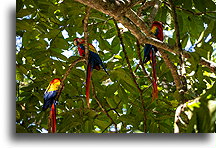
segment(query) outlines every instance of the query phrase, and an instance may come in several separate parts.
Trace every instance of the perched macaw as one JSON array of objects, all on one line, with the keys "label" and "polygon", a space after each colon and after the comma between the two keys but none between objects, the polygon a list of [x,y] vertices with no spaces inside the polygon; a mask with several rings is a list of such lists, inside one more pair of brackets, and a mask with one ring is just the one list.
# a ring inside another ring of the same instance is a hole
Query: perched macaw
[{"label": "perched macaw", "polygon": [[[101,59],[97,53],[96,49],[95,48],[92,44],[88,44],[89,48],[89,53],[87,69],[86,84],[86,97],[87,105],[90,109],[89,99],[90,95],[90,85],[91,77],[93,69],[100,70],[101,66],[103,68],[105,72],[109,75]],[[85,56],[85,43],[84,39],[79,38],[75,38],[74,41],[74,45],[78,47],[78,49],[80,56]]]},{"label": "perched macaw", "polygon": [[[156,52],[158,51],[157,47],[154,46],[150,44],[146,44],[144,48],[144,63],[147,63],[150,59],[152,62],[152,70],[153,68],[152,72],[153,78],[152,83],[153,87],[153,91],[152,95],[154,101],[155,98],[158,98],[157,80],[156,71]],[[162,23],[158,21],[154,21],[151,27],[151,31],[157,38],[158,39],[162,41],[163,41],[163,25]]]},{"label": "perched macaw", "polygon": [[52,80],[46,90],[44,94],[44,103],[42,109],[44,111],[48,109],[49,107],[50,109],[50,113],[51,129],[52,133],[55,133],[56,131],[56,107],[55,98],[57,95],[60,84],[61,84],[61,80],[58,78],[56,78]]}]

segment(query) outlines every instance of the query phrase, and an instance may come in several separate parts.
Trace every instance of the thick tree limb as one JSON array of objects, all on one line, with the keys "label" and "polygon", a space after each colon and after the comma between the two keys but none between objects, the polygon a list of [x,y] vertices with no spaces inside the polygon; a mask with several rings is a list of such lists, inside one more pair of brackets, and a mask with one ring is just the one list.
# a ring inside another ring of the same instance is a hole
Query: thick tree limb
[{"label": "thick tree limb", "polygon": [[[128,29],[129,29],[134,36],[138,39],[140,44],[151,44],[159,48],[159,50],[167,65],[170,69],[174,79],[177,89],[178,90],[182,89],[182,84],[179,76],[177,72],[177,68],[174,65],[169,59],[167,54],[163,51],[161,49],[168,51],[177,55],[181,55],[180,54],[179,50],[175,50],[175,48],[170,46],[155,38],[153,36],[149,31],[147,26],[135,12],[129,9],[126,13],[125,10],[121,10],[122,7],[118,6],[113,3],[111,3],[108,1],[99,0],[95,1],[87,0],[74,0],[83,4],[109,15],[122,24]],[[184,52],[184,56],[187,55],[188,57],[188,54]],[[146,35],[150,35],[151,36],[146,36]]]},{"label": "thick tree limb", "polygon": [[[159,48],[161,48],[168,51],[172,53],[179,54],[177,50],[176,52],[173,47],[171,47],[167,44],[166,44],[159,40],[155,38],[151,37],[146,37],[146,35],[141,32],[135,25],[144,27],[144,29],[142,29],[143,32],[149,34],[148,31],[144,25],[142,20],[138,19],[139,17],[136,15],[135,15],[133,11],[129,10],[126,12],[120,9],[122,7],[117,6],[114,4],[108,2],[105,2],[102,0],[93,1],[89,0],[74,0],[81,3],[104,13],[108,15],[109,15],[122,24],[131,31],[132,34],[138,39],[139,39],[140,44],[145,44],[143,43],[151,44]],[[130,17],[130,19],[134,20],[134,22],[138,22],[139,24],[134,25],[132,22],[125,17],[125,12],[129,18]],[[133,18],[131,16],[133,16],[137,18]]]}]

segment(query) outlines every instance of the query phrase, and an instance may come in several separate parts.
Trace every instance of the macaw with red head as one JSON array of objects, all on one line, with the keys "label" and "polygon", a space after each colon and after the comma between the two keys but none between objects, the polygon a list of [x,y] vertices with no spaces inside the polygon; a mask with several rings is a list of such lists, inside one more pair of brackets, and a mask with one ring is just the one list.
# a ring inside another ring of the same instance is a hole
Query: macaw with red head
[{"label": "macaw with red head", "polygon": [[[86,96],[87,106],[90,107],[89,99],[90,95],[90,82],[93,69],[100,70],[101,68],[101,66],[108,75],[109,75],[101,59],[97,53],[96,49],[95,48],[92,44],[88,44],[89,50],[88,63],[87,68],[86,85]],[[75,38],[74,41],[74,45],[78,47],[79,55],[81,56],[85,56],[85,40],[81,38]]]},{"label": "macaw with red head", "polygon": [[[142,62],[147,63],[150,59],[152,62],[152,67],[153,71],[152,72],[153,78],[152,83],[153,87],[153,91],[152,95],[153,97],[153,101],[156,98],[158,98],[157,80],[156,71],[156,52],[158,51],[157,47],[154,46],[150,44],[146,44],[144,48],[144,61]],[[163,25],[162,23],[158,21],[154,21],[151,27],[151,31],[156,37],[158,39],[162,41],[163,41]]]}]

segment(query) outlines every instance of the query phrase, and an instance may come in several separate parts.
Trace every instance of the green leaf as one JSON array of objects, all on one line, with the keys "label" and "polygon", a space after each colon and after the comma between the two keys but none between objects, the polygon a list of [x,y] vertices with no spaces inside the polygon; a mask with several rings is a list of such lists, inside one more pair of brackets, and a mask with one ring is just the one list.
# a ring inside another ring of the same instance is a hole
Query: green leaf
[{"label": "green leaf", "polygon": [[29,132],[25,129],[26,128],[18,124],[16,124],[16,133],[27,133]]},{"label": "green leaf", "polygon": [[196,8],[202,12],[205,12],[206,10],[206,6],[205,1],[199,0],[193,0],[194,3]]},{"label": "green leaf", "polygon": [[117,33],[116,32],[116,28],[112,28],[108,30],[103,37],[105,39],[109,39],[116,35]]},{"label": "green leaf", "polygon": [[96,119],[94,121],[95,123],[102,131],[110,125],[110,123],[108,121]]},{"label": "green leaf", "polygon": [[107,103],[108,103],[111,108],[116,108],[117,105],[113,99],[114,98],[106,98]]},{"label": "green leaf", "polygon": [[206,9],[207,7],[210,11],[214,11],[216,6],[215,1],[211,0],[206,0],[205,3]]},{"label": "green leaf", "polygon": [[192,7],[192,0],[185,0],[187,1],[183,0],[182,3],[183,1],[183,7],[190,10]]},{"label": "green leaf", "polygon": [[118,77],[118,79],[120,79],[124,81],[130,85],[135,87],[136,89],[136,87],[132,79],[127,72],[123,69],[115,69],[115,71],[111,72],[117,75]]}]

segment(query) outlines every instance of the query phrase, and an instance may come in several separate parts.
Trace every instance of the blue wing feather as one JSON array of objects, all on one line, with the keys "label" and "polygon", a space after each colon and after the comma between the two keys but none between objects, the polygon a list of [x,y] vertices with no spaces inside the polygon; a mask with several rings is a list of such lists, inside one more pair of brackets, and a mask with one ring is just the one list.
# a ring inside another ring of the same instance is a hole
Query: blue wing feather
[{"label": "blue wing feather", "polygon": [[156,47],[150,44],[146,44],[144,48],[144,58],[143,62],[145,63],[149,61],[150,59],[150,51],[153,50],[154,50],[155,53],[158,51]]},{"label": "blue wing feather", "polygon": [[46,109],[51,107],[51,106],[54,102],[54,100],[57,94],[57,91],[48,91],[50,92],[46,92],[44,95],[44,104],[42,108],[43,111],[46,110]]},{"label": "blue wing feather", "polygon": [[105,67],[101,59],[98,54],[91,51],[90,51],[89,55],[90,53],[89,62],[92,64],[92,68],[95,68],[97,66],[101,66],[108,75],[109,75],[108,72],[107,72]]}]

